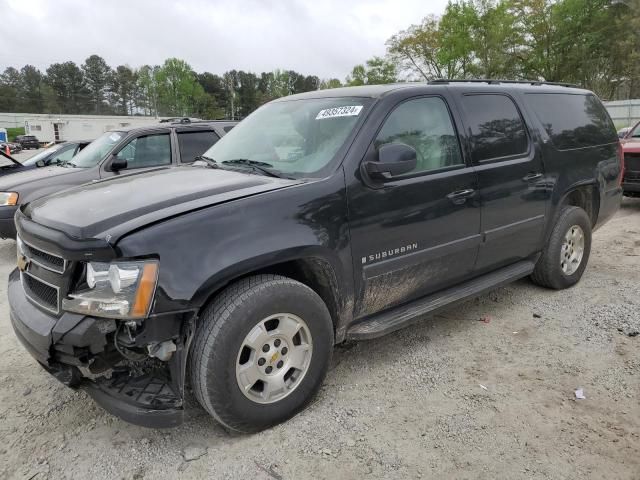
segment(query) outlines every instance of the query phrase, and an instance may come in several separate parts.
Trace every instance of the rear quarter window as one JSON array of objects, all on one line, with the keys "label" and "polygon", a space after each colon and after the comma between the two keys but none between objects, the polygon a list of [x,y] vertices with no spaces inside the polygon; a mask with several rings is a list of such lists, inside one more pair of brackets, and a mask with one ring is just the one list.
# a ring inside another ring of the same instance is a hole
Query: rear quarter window
[{"label": "rear quarter window", "polygon": [[560,150],[565,150],[589,147],[617,142],[617,136],[615,128],[609,116],[601,102],[592,94],[526,94],[528,104],[543,125],[555,147]]}]

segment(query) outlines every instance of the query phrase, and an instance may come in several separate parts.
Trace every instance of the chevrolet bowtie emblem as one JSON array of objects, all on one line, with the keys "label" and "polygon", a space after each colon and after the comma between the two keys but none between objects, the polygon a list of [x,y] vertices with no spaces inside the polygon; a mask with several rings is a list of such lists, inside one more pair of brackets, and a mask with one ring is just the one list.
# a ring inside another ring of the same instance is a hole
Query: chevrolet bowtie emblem
[{"label": "chevrolet bowtie emblem", "polygon": [[17,266],[20,271],[25,272],[30,262],[30,260],[24,255],[20,255],[17,260]]}]

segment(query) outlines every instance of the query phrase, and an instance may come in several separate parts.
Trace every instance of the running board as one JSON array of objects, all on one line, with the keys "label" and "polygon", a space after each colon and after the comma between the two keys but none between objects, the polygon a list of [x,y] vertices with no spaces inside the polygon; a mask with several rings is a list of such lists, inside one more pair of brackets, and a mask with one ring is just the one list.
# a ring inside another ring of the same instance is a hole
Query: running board
[{"label": "running board", "polygon": [[502,286],[529,275],[533,272],[535,262],[529,261],[521,261],[517,263],[471,280],[464,283],[422,298],[405,305],[393,308],[382,313],[376,314],[366,320],[353,324],[346,333],[346,340],[365,340],[379,337],[408,326],[426,314],[432,314],[451,305],[481,294],[485,292]]}]

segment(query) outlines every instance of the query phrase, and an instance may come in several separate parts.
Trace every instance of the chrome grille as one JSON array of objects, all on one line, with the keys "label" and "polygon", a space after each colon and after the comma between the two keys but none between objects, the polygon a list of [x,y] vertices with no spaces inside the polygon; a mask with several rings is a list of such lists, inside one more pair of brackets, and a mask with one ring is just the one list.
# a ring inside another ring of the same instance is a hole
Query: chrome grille
[{"label": "chrome grille", "polygon": [[30,260],[32,262],[48,270],[62,274],[66,268],[66,261],[62,258],[45,251],[32,246],[20,240],[23,252]]},{"label": "chrome grille", "polygon": [[58,287],[43,281],[26,272],[21,272],[21,281],[26,295],[32,302],[53,313],[58,314],[60,309],[59,287]]},{"label": "chrome grille", "polygon": [[18,265],[21,271],[20,276],[23,289],[27,298],[33,303],[43,309],[56,315],[60,313],[61,305],[61,289],[65,283],[64,274],[67,269],[67,261],[61,257],[26,243],[18,235],[17,240]]}]

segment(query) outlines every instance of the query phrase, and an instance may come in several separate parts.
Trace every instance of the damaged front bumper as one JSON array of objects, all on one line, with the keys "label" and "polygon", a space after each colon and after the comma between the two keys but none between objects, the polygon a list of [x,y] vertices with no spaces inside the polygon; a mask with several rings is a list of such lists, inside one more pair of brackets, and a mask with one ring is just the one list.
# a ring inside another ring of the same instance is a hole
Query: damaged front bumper
[{"label": "damaged front bumper", "polygon": [[[126,325],[122,322],[110,319],[97,318],[66,312],[57,317],[43,311],[28,300],[21,284],[19,272],[14,269],[9,278],[8,292],[11,322],[17,337],[33,357],[52,375],[69,387],[84,389],[104,409],[128,422],[146,427],[161,428],[177,426],[184,421],[184,387],[187,352],[193,335],[194,311],[153,316],[135,325]],[[158,345],[171,345],[172,349],[159,349]]]}]

